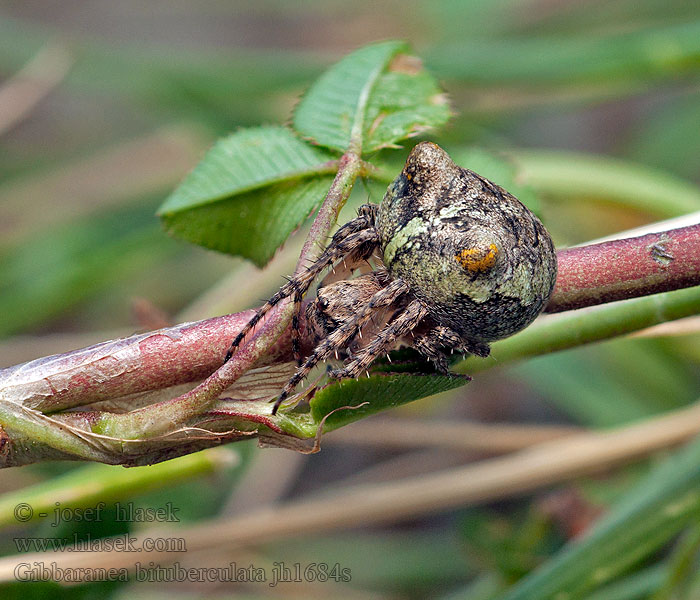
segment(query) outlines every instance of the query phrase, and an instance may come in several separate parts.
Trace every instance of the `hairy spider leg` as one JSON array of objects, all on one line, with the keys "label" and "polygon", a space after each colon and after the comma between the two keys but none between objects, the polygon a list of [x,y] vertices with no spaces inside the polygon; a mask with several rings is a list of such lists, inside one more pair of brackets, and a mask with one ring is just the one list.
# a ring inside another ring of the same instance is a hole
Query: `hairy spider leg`
[{"label": "hairy spider leg", "polygon": [[[358,217],[338,230],[327,248],[312,265],[285,284],[257,312],[242,329],[232,343],[226,355],[224,362],[229,360],[245,337],[270,309],[284,299],[295,293],[302,295],[307,291],[318,274],[335,261],[357,248],[364,245],[377,245],[379,241],[378,233],[373,227],[367,228],[368,217]],[[353,227],[360,229],[352,232]],[[353,225],[348,229],[344,228]]]},{"label": "hairy spider leg", "polygon": [[302,296],[311,284],[315,276],[340,256],[329,256],[334,246],[335,248],[354,234],[367,230],[373,230],[377,209],[374,205],[362,205],[358,211],[358,217],[348,222],[337,230],[328,246],[315,262],[305,271],[290,280],[264,305],[257,312],[239,333],[232,343],[226,355],[224,364],[230,359],[237,348],[245,337],[268,311],[282,300],[298,289]]},{"label": "hairy spider leg", "polygon": [[463,342],[461,337],[454,331],[446,326],[436,325],[423,334],[416,337],[414,344],[415,349],[434,363],[437,371],[444,374],[448,372],[449,365],[446,357],[444,353],[444,349],[460,348]]},{"label": "hairy spider leg", "polygon": [[384,288],[376,292],[368,302],[348,321],[333,331],[326,339],[321,342],[286,384],[276,401],[272,411],[273,416],[277,411],[280,405],[290,394],[299,382],[303,380],[314,367],[320,362],[327,359],[337,348],[345,346],[348,342],[371,317],[377,309],[391,305],[402,295],[409,291],[408,285],[402,279],[395,279]]},{"label": "hairy spider leg", "polygon": [[301,366],[302,362],[300,337],[300,323],[299,325],[302,302],[303,295],[297,290],[294,294],[294,303],[293,314],[291,324],[291,339],[293,356],[297,366]]},{"label": "hairy spider leg", "polygon": [[485,358],[490,355],[490,345],[485,342],[479,342],[471,340],[462,339],[459,349],[461,351],[465,351],[473,355]]},{"label": "hairy spider leg", "polygon": [[329,374],[335,378],[356,378],[369,367],[374,360],[393,346],[396,340],[413,330],[428,313],[427,308],[418,300],[413,300],[372,339],[370,343],[357,354],[355,358],[342,369],[333,371]]}]

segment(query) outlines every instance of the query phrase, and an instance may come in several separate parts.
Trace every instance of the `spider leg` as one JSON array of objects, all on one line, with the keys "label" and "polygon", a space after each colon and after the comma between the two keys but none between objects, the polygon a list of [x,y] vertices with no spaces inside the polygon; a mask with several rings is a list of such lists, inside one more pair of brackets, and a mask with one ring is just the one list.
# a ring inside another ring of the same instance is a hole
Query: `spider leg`
[{"label": "spider leg", "polygon": [[369,203],[362,205],[358,208],[358,218],[366,218],[373,227],[378,213],[379,206],[380,205],[376,204]]},{"label": "spider leg", "polygon": [[459,345],[459,350],[464,350],[470,354],[484,358],[488,357],[490,354],[490,346],[488,343],[482,342],[473,341],[473,340],[462,339]]},{"label": "spider leg", "polygon": [[[307,291],[318,274],[338,259],[359,247],[366,246],[374,249],[379,242],[378,232],[373,228],[361,228],[362,225],[368,226],[368,217],[359,217],[345,225],[338,230],[329,245],[313,264],[282,286],[257,312],[242,329],[232,343],[226,355],[224,362],[228,361],[245,337],[262,318],[270,310],[282,300],[294,294],[301,296]],[[351,231],[354,227],[359,229],[348,234],[348,226]]]},{"label": "spider leg", "polygon": [[372,316],[375,310],[392,304],[409,289],[406,283],[400,279],[395,279],[386,286],[375,293],[369,301],[352,318],[336,329],[324,340],[319,344],[313,352],[297,370],[284,387],[276,401],[272,411],[273,416],[277,411],[280,405],[290,394],[297,384],[303,380],[318,363],[329,358],[332,353],[345,345]]},{"label": "spider leg", "polygon": [[488,357],[490,353],[490,347],[488,343],[476,341],[463,337],[448,327],[440,325],[436,325],[420,336],[416,338],[414,347],[422,354],[435,363],[437,370],[447,374],[448,368],[445,351],[449,349],[482,357]]},{"label": "spider leg", "polygon": [[358,353],[354,359],[343,368],[332,372],[331,376],[339,378],[354,378],[366,370],[375,359],[392,347],[396,340],[413,330],[428,313],[426,308],[419,300],[413,300],[391,321],[374,337],[370,343]]},{"label": "spider leg", "polygon": [[365,274],[373,270],[367,261],[373,254],[378,244],[363,244],[358,247],[343,257],[341,261],[335,263],[321,281],[319,285],[321,287],[340,281],[349,279],[355,271],[359,269],[361,274]]},{"label": "spider leg", "polygon": [[291,324],[291,339],[293,355],[294,359],[299,367],[302,363],[300,345],[300,334],[299,317],[301,312],[302,300],[302,295],[298,290],[294,294],[294,306]]},{"label": "spider leg", "polygon": [[424,356],[434,363],[437,371],[444,374],[448,373],[448,364],[447,359],[444,353],[444,349],[461,348],[463,343],[462,338],[455,332],[446,326],[436,325],[425,333],[417,337],[414,343],[414,347]]}]

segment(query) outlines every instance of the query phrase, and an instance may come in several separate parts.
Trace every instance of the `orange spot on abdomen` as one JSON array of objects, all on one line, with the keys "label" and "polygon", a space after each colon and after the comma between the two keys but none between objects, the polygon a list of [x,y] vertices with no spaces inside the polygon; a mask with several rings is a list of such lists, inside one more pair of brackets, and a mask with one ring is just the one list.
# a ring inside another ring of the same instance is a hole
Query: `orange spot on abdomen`
[{"label": "orange spot on abdomen", "polygon": [[472,272],[485,272],[495,265],[498,252],[498,248],[495,244],[491,244],[486,248],[469,248],[463,249],[455,255],[455,259],[459,262],[462,267]]}]

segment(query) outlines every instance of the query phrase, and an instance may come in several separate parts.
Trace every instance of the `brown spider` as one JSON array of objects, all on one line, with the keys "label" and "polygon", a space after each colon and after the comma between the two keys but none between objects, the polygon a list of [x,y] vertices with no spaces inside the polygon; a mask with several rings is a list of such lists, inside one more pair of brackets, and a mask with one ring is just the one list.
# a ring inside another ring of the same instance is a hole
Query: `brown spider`
[{"label": "brown spider", "polygon": [[380,205],[362,205],[357,217],[339,228],[322,254],[308,268],[285,284],[253,317],[233,341],[225,360],[229,359],[248,333],[272,307],[287,297],[293,297],[292,339],[295,356],[299,357],[299,319],[302,297],[323,270],[343,262],[351,272],[379,251],[381,264],[373,272],[321,286],[306,311],[307,321],[318,343],[287,383],[274,404],[272,414],[319,362],[342,353],[345,366],[330,373],[333,378],[358,377],[380,355],[386,353],[408,334],[414,335],[409,344],[434,363],[441,373],[449,370],[445,352],[455,350],[484,357],[490,353],[488,342],[511,335],[528,325],[542,311],[552,292],[556,276],[556,256],[550,236],[538,218],[508,192],[479,175],[456,165],[440,147],[427,141],[413,148],[401,173],[389,187]]}]

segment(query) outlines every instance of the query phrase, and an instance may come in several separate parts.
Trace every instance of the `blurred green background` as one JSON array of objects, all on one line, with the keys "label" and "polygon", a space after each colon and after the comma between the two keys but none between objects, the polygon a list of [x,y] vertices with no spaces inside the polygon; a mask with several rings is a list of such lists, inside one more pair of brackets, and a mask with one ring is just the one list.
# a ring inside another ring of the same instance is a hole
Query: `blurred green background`
[{"label": "blurred green background", "polygon": [[[509,158],[538,196],[542,217],[561,247],[700,209],[700,45],[700,6],[683,0],[489,1],[273,1],[167,0],[66,2],[4,1],[0,11],[0,367],[140,330],[255,306],[279,286],[282,274],[291,271],[303,232],[293,238],[262,274],[245,262],[171,240],[162,230],[153,212],[217,138],[241,126],[285,122],[301,93],[325,68],[356,47],[385,38],[407,39],[448,93],[456,115],[437,139],[452,150],[480,147]],[[352,568],[353,581],[338,587],[268,589],[252,586],[221,586],[215,593],[311,597],[343,592],[344,597],[431,598],[457,590],[461,597],[485,598],[540,563],[570,535],[546,501],[571,494],[597,514],[648,467],[642,464],[598,480],[588,480],[520,500],[428,517],[397,528],[360,528],[353,532],[255,548],[246,563],[327,561]],[[700,343],[696,322],[667,337],[614,341],[538,359],[479,377],[456,395],[421,401],[403,411],[408,418],[615,425],[693,402],[698,398]],[[439,470],[469,458],[444,450],[327,445],[321,454],[306,458],[245,443],[225,450],[237,461],[177,482],[165,478],[149,493],[136,487],[129,497],[149,507],[172,499],[192,522],[356,481]],[[51,584],[22,585],[22,597],[172,597],[198,597],[206,588],[131,583],[60,588]],[[47,480],[74,467],[55,464],[8,471],[0,475],[4,491]],[[125,523],[102,522],[102,528],[78,527],[77,534],[96,536],[122,532]],[[13,528],[0,541],[3,554],[14,554]],[[376,198],[376,192],[358,186],[354,204]],[[670,192],[640,199],[652,184]],[[39,526],[35,535],[73,535]],[[20,593],[11,585],[0,595]]]}]

